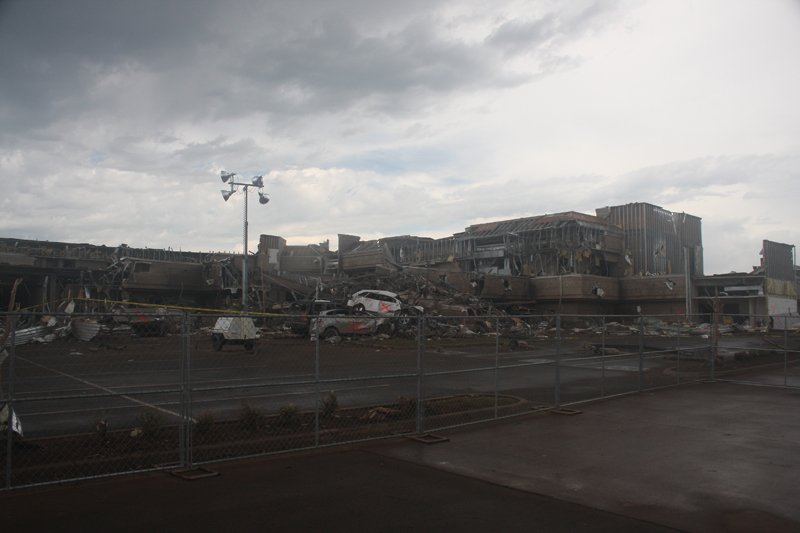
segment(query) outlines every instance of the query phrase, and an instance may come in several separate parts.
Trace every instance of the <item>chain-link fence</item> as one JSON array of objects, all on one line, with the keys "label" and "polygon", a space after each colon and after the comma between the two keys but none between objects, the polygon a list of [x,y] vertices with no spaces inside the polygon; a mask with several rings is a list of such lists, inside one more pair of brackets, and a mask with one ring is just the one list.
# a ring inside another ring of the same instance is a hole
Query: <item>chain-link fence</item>
[{"label": "chain-link fence", "polygon": [[6,316],[7,334],[2,360],[0,425],[4,455],[0,469],[0,487],[10,488],[151,469],[188,468],[216,461],[404,435],[418,435],[442,428],[557,408],[613,396],[708,379],[798,387],[798,331],[746,326],[738,318],[611,316],[384,317],[347,314],[318,316],[220,316],[179,311],[164,313],[122,313],[102,315],[16,313]]}]

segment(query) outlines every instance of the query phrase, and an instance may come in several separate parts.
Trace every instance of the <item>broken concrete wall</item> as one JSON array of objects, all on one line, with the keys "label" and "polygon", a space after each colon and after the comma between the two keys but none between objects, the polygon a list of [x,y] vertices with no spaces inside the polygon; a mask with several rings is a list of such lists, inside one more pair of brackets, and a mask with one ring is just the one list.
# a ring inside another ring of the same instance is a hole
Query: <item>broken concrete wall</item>
[{"label": "broken concrete wall", "polygon": [[396,237],[380,238],[381,245],[386,246],[389,261],[398,265],[420,265],[429,262],[446,261],[448,257],[452,255],[452,238],[435,240],[430,238],[406,235]]},{"label": "broken concrete wall", "polygon": [[525,277],[505,276],[464,272],[440,271],[431,278],[443,281],[458,291],[465,294],[494,302],[509,301],[531,301],[534,297],[529,278]]},{"label": "broken concrete wall", "polygon": [[355,271],[368,271],[387,264],[387,259],[377,240],[361,242],[360,237],[343,234],[338,234],[339,248],[337,254],[337,259],[338,263],[337,268],[338,272]]},{"label": "broken concrete wall", "polygon": [[372,270],[379,266],[387,265],[387,261],[382,250],[377,246],[372,249],[366,249],[354,252],[341,253],[340,265],[340,269],[344,271],[349,271]]},{"label": "broken concrete wall", "polygon": [[678,316],[685,317],[687,308],[686,281],[684,276],[647,276],[641,277],[624,278],[619,280],[619,303],[617,307],[617,313],[628,315],[646,314]]},{"label": "broken concrete wall", "polygon": [[281,266],[281,257],[286,247],[286,240],[278,236],[261,234],[260,236],[257,257],[257,267],[263,271],[272,273],[280,270]]},{"label": "broken concrete wall", "polygon": [[338,234],[338,250],[340,253],[349,251],[360,243],[360,237],[358,236],[343,234]]},{"label": "broken concrete wall", "polygon": [[800,324],[800,317],[798,313],[798,303],[796,298],[791,298],[766,295],[766,302],[768,313],[771,319],[772,325],[775,329],[792,329],[797,328]]},{"label": "broken concrete wall", "polygon": [[555,303],[574,300],[603,300],[607,302],[616,302],[619,298],[619,281],[615,278],[599,276],[571,274],[562,276],[554,276],[530,278],[529,282],[533,297],[539,302]]},{"label": "broken concrete wall", "polygon": [[[381,245],[380,241],[376,240],[354,243],[348,240],[346,244],[350,248],[346,251],[339,250],[339,271],[360,271],[373,270],[377,267],[387,265],[389,262],[385,252]],[[340,244],[342,237],[340,234]]]},{"label": "broken concrete wall", "polygon": [[471,278],[474,276],[467,272],[447,272],[444,276],[443,281],[455,288],[458,291],[462,293],[477,297],[479,294],[479,284]]},{"label": "broken concrete wall", "polygon": [[287,246],[280,258],[280,271],[301,275],[322,274],[325,266],[322,255],[309,246]]},{"label": "broken concrete wall", "polygon": [[127,290],[187,290],[191,291],[200,290],[206,290],[208,286],[205,281],[203,265],[194,263],[130,260],[126,260],[122,263],[129,262],[131,266],[126,277],[122,281],[122,287]]},{"label": "broken concrete wall", "polygon": [[478,280],[479,292],[478,296],[483,299],[494,301],[513,300],[521,300],[526,301],[532,299],[530,282],[528,277],[499,276],[495,275],[485,275]]},{"label": "broken concrete wall", "polygon": [[6,265],[21,266],[34,266],[36,261],[35,257],[28,256],[24,254],[14,253],[0,253],[0,264]]},{"label": "broken concrete wall", "polygon": [[649,276],[645,277],[619,279],[620,294],[620,299],[630,301],[655,300],[679,300],[685,303],[686,291],[686,282],[683,276]]}]

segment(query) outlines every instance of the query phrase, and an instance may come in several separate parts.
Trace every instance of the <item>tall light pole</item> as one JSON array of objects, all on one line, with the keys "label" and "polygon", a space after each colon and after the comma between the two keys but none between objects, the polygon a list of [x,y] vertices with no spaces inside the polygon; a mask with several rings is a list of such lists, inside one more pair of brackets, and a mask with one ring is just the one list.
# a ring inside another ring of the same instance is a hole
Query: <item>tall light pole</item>
[{"label": "tall light pole", "polygon": [[223,183],[230,183],[230,190],[222,190],[222,196],[226,202],[237,191],[239,186],[244,188],[245,197],[243,215],[243,247],[244,253],[243,264],[242,287],[242,309],[244,314],[248,314],[247,274],[248,244],[248,188],[253,187],[258,188],[259,200],[260,204],[265,204],[269,202],[270,198],[268,194],[263,193],[264,184],[262,175],[253,177],[251,183],[240,183],[233,181],[238,174],[225,172],[223,169],[220,174]]}]

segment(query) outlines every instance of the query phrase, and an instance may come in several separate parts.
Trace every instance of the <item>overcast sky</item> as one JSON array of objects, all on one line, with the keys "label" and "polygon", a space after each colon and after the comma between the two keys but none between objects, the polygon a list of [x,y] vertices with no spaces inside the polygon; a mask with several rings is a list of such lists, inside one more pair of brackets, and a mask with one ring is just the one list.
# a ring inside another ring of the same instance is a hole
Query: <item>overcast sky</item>
[{"label": "overcast sky", "polygon": [[264,207],[250,194],[250,246],[254,249],[261,233],[284,236],[290,244],[318,243],[344,232],[368,239],[399,235],[446,237],[474,223],[567,211],[590,213],[603,206],[642,201],[702,217],[706,274],[749,270],[758,263],[763,238],[800,246],[800,0],[539,1],[359,0],[293,1],[7,0],[0,2],[0,172],[3,187],[0,237],[204,251],[241,251],[243,195],[222,201],[220,169],[238,173],[246,180],[261,173],[272,201]]}]

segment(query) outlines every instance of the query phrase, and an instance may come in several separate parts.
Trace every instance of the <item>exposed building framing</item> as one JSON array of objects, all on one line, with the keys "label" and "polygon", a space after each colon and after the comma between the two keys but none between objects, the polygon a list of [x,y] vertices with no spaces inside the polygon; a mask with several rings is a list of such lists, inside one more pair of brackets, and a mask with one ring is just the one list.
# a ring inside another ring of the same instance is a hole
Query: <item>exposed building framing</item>
[{"label": "exposed building framing", "polygon": [[[465,294],[492,301],[495,306],[535,312],[657,314],[676,316],[710,311],[709,298],[721,298],[724,313],[749,316],[768,315],[781,326],[797,321],[797,271],[794,246],[764,240],[762,264],[751,273],[704,277],[701,218],[684,213],[674,213],[644,202],[596,209],[597,216],[568,212],[477,224],[442,240],[406,235],[362,242],[358,236],[339,234],[337,252],[331,252],[329,242],[302,246],[287,245],[281,236],[261,235],[257,253],[248,256],[248,297],[254,308],[264,312],[294,300],[333,295],[327,288],[338,283],[339,291],[403,269],[423,278],[417,289],[425,290],[426,280],[438,280]],[[0,292],[9,289],[9,280],[24,277],[18,296],[25,306],[48,308],[48,303],[71,295],[94,299],[102,305],[105,300],[164,305],[187,305],[234,310],[241,300],[243,261],[241,254],[184,252],[167,249],[132,248],[124,244],[114,247],[0,238]]]}]

